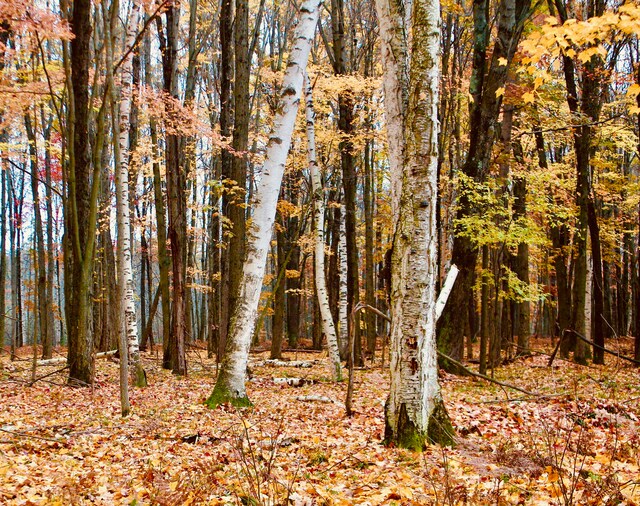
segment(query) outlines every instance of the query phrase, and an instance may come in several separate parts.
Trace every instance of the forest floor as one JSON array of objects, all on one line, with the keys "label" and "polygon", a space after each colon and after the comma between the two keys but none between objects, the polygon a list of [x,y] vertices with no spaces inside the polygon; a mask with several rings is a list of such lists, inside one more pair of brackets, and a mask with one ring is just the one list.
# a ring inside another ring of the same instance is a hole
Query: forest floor
[{"label": "forest floor", "polygon": [[[133,414],[124,420],[120,415],[117,360],[98,359],[94,388],[71,388],[64,385],[66,371],[55,373],[29,386],[31,368],[26,347],[18,361],[10,362],[6,353],[0,354],[0,504],[57,505],[96,504],[108,505],[291,504],[295,505],[556,504],[640,504],[640,369],[609,355],[606,366],[580,366],[557,359],[550,369],[544,354],[518,360],[495,371],[495,377],[537,394],[531,397],[478,379],[441,374],[444,399],[457,432],[456,448],[429,447],[421,454],[383,446],[384,418],[383,408],[390,377],[379,366],[355,371],[354,417],[345,417],[346,383],[331,384],[325,354],[286,353],[286,358],[314,361],[308,369],[254,365],[247,391],[255,406],[241,411],[224,406],[211,411],[202,404],[214,386],[216,364],[201,350],[191,350],[189,377],[177,378],[162,369],[156,355],[143,354],[149,387],[131,390]],[[306,379],[305,385],[294,387],[279,380],[294,377]],[[59,365],[38,368],[37,377],[59,370]],[[622,349],[628,356],[631,340],[621,340]],[[265,353],[250,356],[254,364],[267,357]],[[549,341],[535,340],[532,347],[542,349]]]}]

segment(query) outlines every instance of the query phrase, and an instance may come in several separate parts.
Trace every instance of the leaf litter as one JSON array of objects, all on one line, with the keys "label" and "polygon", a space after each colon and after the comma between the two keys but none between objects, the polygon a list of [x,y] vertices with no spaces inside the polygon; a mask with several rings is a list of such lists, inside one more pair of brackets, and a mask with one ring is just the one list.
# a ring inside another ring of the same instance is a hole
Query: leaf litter
[{"label": "leaf litter", "polygon": [[[119,504],[196,505],[252,504],[332,505],[517,504],[640,504],[640,371],[611,357],[606,366],[580,366],[558,359],[550,369],[541,355],[520,359],[495,371],[496,378],[541,394],[531,398],[476,379],[441,373],[443,396],[458,436],[456,448],[428,447],[422,454],[383,446],[385,400],[389,383],[388,372],[376,367],[356,371],[355,416],[347,418],[344,411],[346,384],[332,384],[326,361],[317,361],[301,375],[301,368],[265,363],[266,354],[254,354],[247,389],[255,407],[239,410],[226,405],[211,411],[202,404],[215,384],[215,361],[194,356],[188,378],[178,378],[161,368],[157,357],[143,355],[150,387],[130,390],[133,414],[124,420],[120,415],[117,361],[97,360],[94,388],[71,388],[64,385],[66,370],[28,387],[30,372],[27,361],[11,362],[4,355],[0,361],[0,504],[15,505]],[[277,378],[301,378],[305,381],[288,382]]]}]

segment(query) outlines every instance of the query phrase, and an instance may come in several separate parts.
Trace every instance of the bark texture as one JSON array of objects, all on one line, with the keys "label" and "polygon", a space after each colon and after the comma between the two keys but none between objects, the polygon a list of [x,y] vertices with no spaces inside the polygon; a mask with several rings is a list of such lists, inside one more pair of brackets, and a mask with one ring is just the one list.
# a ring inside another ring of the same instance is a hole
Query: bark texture
[{"label": "bark texture", "polygon": [[413,37],[408,43],[408,81],[401,75],[396,75],[397,83],[391,83],[391,90],[405,87],[408,91],[408,101],[402,126],[405,142],[402,168],[392,169],[392,175],[401,176],[400,195],[393,243],[391,285],[391,387],[385,410],[385,441],[418,451],[429,441],[448,445],[453,442],[453,431],[443,404],[437,375],[436,330],[436,288],[438,275],[436,217],[438,148],[437,139],[438,123],[437,108],[438,102],[440,31],[440,8],[438,0],[416,0],[412,5],[410,26],[405,28]]},{"label": "bark texture", "polygon": [[300,102],[304,76],[319,14],[319,0],[308,0],[300,7],[300,18],[295,35],[295,44],[290,55],[281,90],[273,127],[267,146],[266,156],[253,202],[253,220],[251,229],[248,233],[248,241],[238,299],[231,316],[224,356],[214,390],[206,402],[210,408],[227,401],[238,406],[245,406],[250,403],[246,393],[245,383],[249,349],[257,317],[257,312],[276,211],[277,202],[296,117]]}]

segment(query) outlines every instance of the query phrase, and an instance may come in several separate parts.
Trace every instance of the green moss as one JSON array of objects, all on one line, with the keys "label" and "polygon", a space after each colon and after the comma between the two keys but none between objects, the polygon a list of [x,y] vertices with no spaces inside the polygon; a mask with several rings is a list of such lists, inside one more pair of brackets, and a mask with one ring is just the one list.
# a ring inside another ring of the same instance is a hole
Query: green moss
[{"label": "green moss", "polygon": [[240,396],[234,395],[226,386],[222,386],[220,381],[218,381],[215,386],[213,392],[205,402],[206,407],[213,409],[219,405],[226,403],[228,403],[237,408],[252,407],[253,405],[246,395]]},{"label": "green moss", "polygon": [[134,382],[135,386],[139,388],[143,388],[148,386],[147,380],[146,373],[142,367],[143,366],[138,366],[135,371],[134,374]]},{"label": "green moss", "polygon": [[438,400],[430,417],[428,423],[428,438],[429,442],[443,446],[455,446],[455,432],[452,425],[447,411],[443,401]]},{"label": "green moss", "polygon": [[387,422],[385,424],[385,444],[420,452],[426,448],[427,443],[435,444],[439,444],[443,446],[455,446],[455,434],[443,401],[439,400],[436,404],[434,410],[429,419],[427,432],[426,434],[419,430],[407,414],[406,405],[402,404],[398,416],[397,432],[394,432]]},{"label": "green moss", "polygon": [[384,442],[387,446],[392,445],[418,452],[423,451],[426,447],[426,435],[419,430],[408,416],[405,403],[400,406],[398,415],[397,428],[395,432],[386,419],[385,423],[385,437]]}]

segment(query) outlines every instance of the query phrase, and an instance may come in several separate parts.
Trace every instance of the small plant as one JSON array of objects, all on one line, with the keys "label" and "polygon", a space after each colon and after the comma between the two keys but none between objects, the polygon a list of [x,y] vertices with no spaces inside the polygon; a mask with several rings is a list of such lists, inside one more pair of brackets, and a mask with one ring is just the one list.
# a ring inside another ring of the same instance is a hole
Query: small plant
[{"label": "small plant", "polygon": [[[582,494],[594,504],[618,504],[622,499],[620,488],[612,465],[617,445],[617,430],[613,434],[613,453],[608,465],[602,467],[602,474],[596,474],[585,467],[587,456],[596,456],[595,452],[592,448],[590,425],[596,422],[594,412],[588,406],[576,412],[570,413],[561,419],[541,421],[541,431],[537,437],[531,437],[531,445],[533,449],[533,460],[545,469],[561,504],[570,505],[582,503],[578,490],[585,490]],[[611,424],[612,429],[616,424]]]},{"label": "small plant", "polygon": [[284,469],[280,468],[277,464],[278,453],[281,448],[290,444],[291,439],[283,437],[283,417],[279,419],[275,432],[267,433],[261,430],[257,431],[247,420],[241,417],[241,429],[232,440],[232,448],[236,456],[237,465],[236,469],[238,488],[235,492],[238,504],[257,506],[265,506],[289,504],[289,500],[298,476],[299,466],[287,476]]}]

